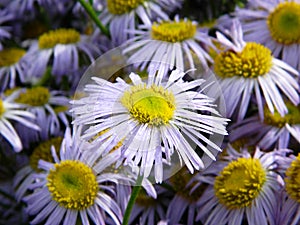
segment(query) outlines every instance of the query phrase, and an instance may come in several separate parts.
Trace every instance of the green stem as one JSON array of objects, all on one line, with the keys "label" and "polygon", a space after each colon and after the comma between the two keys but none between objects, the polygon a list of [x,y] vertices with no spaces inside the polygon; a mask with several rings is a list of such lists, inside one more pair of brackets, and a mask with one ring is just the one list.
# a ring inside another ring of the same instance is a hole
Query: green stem
[{"label": "green stem", "polygon": [[132,209],[136,200],[141,189],[142,179],[143,181],[143,176],[138,176],[136,183],[133,189],[128,203],[124,214],[123,221],[122,225],[128,225]]},{"label": "green stem", "polygon": [[108,29],[102,24],[93,8],[89,3],[84,0],[78,0],[83,7],[89,15],[91,18],[99,28],[102,32],[104,34],[109,37],[110,37],[110,35]]}]

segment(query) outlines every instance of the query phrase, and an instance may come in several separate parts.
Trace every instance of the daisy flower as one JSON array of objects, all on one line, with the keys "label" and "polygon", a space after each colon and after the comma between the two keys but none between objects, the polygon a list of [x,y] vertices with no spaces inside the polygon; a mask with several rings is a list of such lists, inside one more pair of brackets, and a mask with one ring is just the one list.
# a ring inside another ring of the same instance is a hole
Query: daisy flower
[{"label": "daisy flower", "polygon": [[115,200],[111,196],[115,196],[114,184],[121,179],[129,179],[118,174],[110,173],[96,169],[99,165],[103,163],[103,160],[98,160],[93,156],[93,152],[90,147],[90,143],[84,141],[80,138],[81,128],[75,126],[72,135],[68,127],[58,156],[53,146],[51,150],[54,161],[54,163],[39,160],[39,168],[46,172],[36,175],[36,182],[29,187],[33,190],[33,193],[23,198],[27,206],[27,211],[29,215],[35,216],[30,224],[64,224],[75,225],[78,219],[84,224],[89,224],[91,221],[96,224],[106,224],[106,217],[109,216],[112,220],[114,224],[121,224],[122,216],[121,211]]},{"label": "daisy flower", "polygon": [[300,23],[300,0],[272,1],[261,1],[251,0],[250,3],[255,1],[255,4],[251,4],[252,7],[245,9],[237,9],[235,14],[240,20],[242,24],[245,36],[245,40],[258,42],[264,45],[270,49],[275,57],[279,57],[293,67],[300,71],[300,61],[299,57],[300,53],[300,33],[299,29]]},{"label": "daisy flower", "polygon": [[15,102],[16,94],[12,94],[8,96],[1,95],[0,98],[0,134],[9,142],[13,149],[17,152],[21,151],[23,147],[20,139],[18,134],[15,129],[10,120],[13,120],[25,126],[30,129],[39,130],[39,127],[35,124],[34,123],[35,115],[32,113],[24,110],[26,106]]},{"label": "daisy flower", "polygon": [[[176,151],[181,163],[184,162],[193,174],[194,169],[198,170],[204,167],[204,163],[194,149],[193,144],[199,147],[210,159],[215,160],[215,153],[222,150],[205,135],[227,135],[226,129],[227,119],[222,118],[214,107],[212,99],[202,93],[201,86],[205,81],[200,79],[189,82],[184,81],[185,73],[178,70],[173,70],[167,79],[163,79],[164,71],[161,64],[160,69],[151,68],[146,82],[143,82],[140,76],[134,73],[129,74],[132,85],[118,77],[115,84],[98,77],[92,77],[95,83],[86,85],[85,90],[87,97],[72,101],[74,107],[70,110],[74,113],[74,124],[90,125],[82,137],[88,139],[101,132],[108,129],[104,134],[99,136],[94,142],[105,141],[107,145],[114,146],[122,140],[121,153],[121,161],[125,159],[124,163],[138,169],[140,174],[147,178],[152,170],[154,163],[155,182],[161,182],[163,178],[163,164],[167,163],[171,164],[171,157]],[[199,140],[204,141],[204,145]]]},{"label": "daisy flower", "polygon": [[280,175],[275,172],[277,166],[276,159],[277,151],[273,151],[268,153],[263,153],[257,148],[252,157],[246,149],[241,150],[241,152],[237,152],[229,146],[227,149],[228,156],[226,161],[219,161],[224,165],[217,176],[212,176],[209,185],[203,194],[199,202],[199,209],[197,217],[205,224],[243,224],[243,220],[248,224],[274,224],[274,220],[277,204],[275,195],[280,189],[279,181]]},{"label": "daisy flower", "polygon": [[265,108],[264,111],[264,119],[265,120],[261,121],[258,116],[254,116],[241,121],[241,122],[234,125],[230,133],[230,139],[233,141],[240,138],[245,137],[250,137],[249,140],[252,144],[257,144],[261,148],[266,149],[279,148],[277,149],[287,148],[291,142],[291,138],[300,143],[300,110],[299,105],[295,106],[287,101],[286,105],[288,109],[288,113],[282,117],[276,110],[274,114],[271,114],[269,110]]},{"label": "daisy flower", "polygon": [[123,43],[131,37],[133,36],[125,31],[127,30],[131,30],[136,28],[138,19],[144,24],[151,25],[151,21],[155,18],[160,18],[166,20],[168,19],[167,11],[172,11],[172,10],[181,6],[181,0],[142,0],[134,0],[130,1],[120,0],[107,0],[103,2],[103,11],[100,15],[100,19],[105,26],[109,24],[109,28],[112,40],[115,45],[119,45]]},{"label": "daisy flower", "polygon": [[55,90],[51,91],[48,88],[40,86],[29,88],[24,88],[16,91],[17,95],[16,102],[27,105],[27,111],[33,113],[36,117],[36,123],[43,127],[42,123],[49,123],[49,133],[54,134],[61,126],[60,121],[66,126],[70,126],[67,117],[68,111],[69,99],[60,92]]},{"label": "daisy flower", "polygon": [[52,66],[52,74],[59,76],[66,75],[79,69],[79,57],[81,56],[87,58],[90,63],[94,61],[95,57],[99,56],[100,52],[97,46],[92,43],[91,42],[88,36],[80,34],[79,32],[74,29],[68,28],[60,28],[55,30],[51,30],[43,34],[39,37],[37,41],[33,41],[30,47],[26,56],[26,61],[32,65],[29,72],[35,77],[41,77],[44,73],[48,64],[49,66],[50,62],[52,62],[50,66]]},{"label": "daisy flower", "polygon": [[128,32],[138,35],[129,41],[128,47],[125,47],[123,54],[129,54],[128,63],[135,63],[143,68],[151,61],[156,62],[165,62],[170,66],[171,70],[174,66],[183,71],[189,68],[194,69],[196,63],[202,67],[207,68],[208,62],[212,63],[212,59],[206,51],[204,47],[209,47],[214,48],[210,38],[207,34],[197,29],[197,23],[186,19],[180,19],[177,15],[173,21],[167,20],[152,23],[152,24],[140,26],[138,30],[129,30]]},{"label": "daisy flower", "polygon": [[275,110],[282,116],[289,112],[284,102],[284,95],[296,106],[299,102],[299,93],[297,92],[299,88],[297,81],[298,72],[290,66],[282,61],[273,57],[269,49],[255,42],[244,42],[242,29],[238,20],[234,20],[231,30],[228,34],[232,39],[232,41],[217,31],[217,40],[227,48],[215,56],[214,70],[220,79],[220,84],[227,108],[227,116],[232,117],[236,112],[238,121],[245,117],[251,98],[255,98],[260,118],[263,118],[263,107],[265,101],[270,112],[274,114]]},{"label": "daisy flower", "polygon": [[24,83],[26,79],[27,75],[26,74],[28,71],[28,65],[23,61],[24,57],[23,57],[26,53],[26,51],[22,49],[18,48],[5,48],[0,51],[0,90],[3,91],[7,88],[11,88],[15,87],[18,82]]}]

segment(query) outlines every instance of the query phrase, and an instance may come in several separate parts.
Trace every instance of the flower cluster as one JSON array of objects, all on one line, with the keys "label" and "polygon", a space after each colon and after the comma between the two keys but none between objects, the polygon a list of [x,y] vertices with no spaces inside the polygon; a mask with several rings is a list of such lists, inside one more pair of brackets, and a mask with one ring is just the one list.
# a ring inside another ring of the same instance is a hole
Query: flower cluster
[{"label": "flower cluster", "polygon": [[287,225],[300,223],[300,57],[300,0],[277,1],[237,0],[232,1],[176,0],[0,0],[0,224],[66,224],[127,225],[131,224],[168,225],[186,224],[225,225]]}]

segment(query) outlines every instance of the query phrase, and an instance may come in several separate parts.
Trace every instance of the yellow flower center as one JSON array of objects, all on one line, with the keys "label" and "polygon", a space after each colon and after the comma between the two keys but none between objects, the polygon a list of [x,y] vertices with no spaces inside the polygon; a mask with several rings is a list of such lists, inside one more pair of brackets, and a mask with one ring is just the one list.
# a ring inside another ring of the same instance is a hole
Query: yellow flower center
[{"label": "yellow flower center", "polygon": [[5,112],[5,108],[3,104],[3,101],[0,97],[0,119],[1,117],[4,113]]},{"label": "yellow flower center", "polygon": [[286,190],[290,197],[300,203],[300,154],[298,154],[298,155],[294,161],[293,160],[289,168],[287,169],[286,174],[287,177],[285,179],[286,186]]},{"label": "yellow flower center", "polygon": [[13,65],[19,61],[23,56],[26,52],[25,50],[17,48],[7,48],[9,49],[5,49],[1,51],[0,52],[0,67],[5,67]]},{"label": "yellow flower center", "polygon": [[64,45],[76,43],[80,41],[80,33],[73,29],[69,29],[61,28],[60,29],[54,30],[52,30],[40,36],[38,42],[40,50],[41,49],[53,48],[55,45],[60,44],[64,44]]},{"label": "yellow flower center", "polygon": [[96,178],[91,168],[79,161],[66,160],[61,162],[60,164],[55,164],[55,168],[50,171],[47,177],[47,186],[51,194],[52,198],[62,206],[68,209],[79,210],[85,209],[93,205],[99,188],[97,183]]},{"label": "yellow flower center", "polygon": [[120,100],[124,107],[126,107],[130,113],[132,117],[136,119],[140,123],[149,123],[147,124],[158,126],[163,124],[167,124],[170,119],[172,119],[175,108],[175,99],[173,94],[163,89],[163,87],[154,85],[146,89],[146,85],[139,85],[137,86],[131,86],[130,90],[126,91]]},{"label": "yellow flower center", "polygon": [[160,23],[161,24],[155,22],[152,26],[151,32],[151,36],[153,39],[163,41],[175,43],[177,42],[181,42],[188,39],[193,38],[196,32],[196,25],[194,24],[190,21],[184,21],[182,20],[178,22],[172,21],[167,21]]},{"label": "yellow flower center", "polygon": [[144,3],[147,0],[107,0],[107,6],[108,10],[111,14],[120,15],[128,13]]},{"label": "yellow flower center", "polygon": [[191,193],[192,188],[194,188],[196,184],[196,182],[192,183],[187,186],[190,181],[194,175],[189,172],[186,168],[183,168],[171,177],[170,179],[173,189],[177,192],[175,193],[191,203],[195,203],[194,202],[199,200],[199,199],[203,193],[207,186],[207,184],[202,184],[198,187]]},{"label": "yellow flower center", "polygon": [[29,163],[32,169],[33,169],[38,172],[42,171],[38,168],[38,161],[41,159],[48,162],[54,162],[53,159],[53,157],[51,153],[51,146],[55,146],[54,147],[57,153],[59,152],[62,139],[61,137],[55,137],[41,143],[34,149],[30,157],[30,159]]},{"label": "yellow flower center", "polygon": [[287,102],[286,105],[288,109],[288,113],[282,117],[276,110],[273,115],[266,106],[265,108],[264,111],[264,122],[267,124],[278,127],[280,128],[285,126],[285,124],[300,124],[300,110],[299,106],[296,106],[291,103]]},{"label": "yellow flower center", "polygon": [[249,41],[241,52],[235,52],[231,50],[226,51],[221,53],[216,56],[215,61],[214,71],[215,71],[217,75],[223,78],[227,78],[235,76],[241,76],[247,78],[253,78],[264,75],[269,72],[272,65],[272,58],[271,51],[267,48],[257,43],[250,42]]},{"label": "yellow flower center", "polygon": [[278,4],[276,8],[270,13],[267,19],[267,23],[271,36],[276,42],[287,45],[296,43],[299,44],[300,42],[300,4],[295,2],[283,2]]},{"label": "yellow flower center", "polygon": [[266,180],[266,172],[258,159],[248,158],[239,158],[239,159],[228,164],[223,170],[216,178],[214,186],[215,193],[220,202],[226,206],[231,209],[246,207],[250,206],[252,202],[259,194]]},{"label": "yellow flower center", "polygon": [[22,92],[16,100],[16,102],[29,105],[32,106],[43,106],[47,103],[48,103],[50,96],[49,90],[47,88],[43,87],[35,87],[28,89],[23,93]]}]

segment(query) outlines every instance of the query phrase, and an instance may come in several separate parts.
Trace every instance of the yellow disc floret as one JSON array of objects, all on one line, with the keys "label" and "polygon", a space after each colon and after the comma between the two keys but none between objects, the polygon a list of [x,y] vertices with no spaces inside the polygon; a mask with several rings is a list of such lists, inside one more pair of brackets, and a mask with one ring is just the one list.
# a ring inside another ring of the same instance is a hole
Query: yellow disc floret
[{"label": "yellow disc floret", "polygon": [[107,6],[108,10],[111,14],[120,15],[128,13],[144,3],[147,0],[107,0]]},{"label": "yellow disc floret", "polygon": [[58,164],[55,164],[55,168],[50,171],[47,177],[47,186],[52,197],[52,199],[59,203],[63,207],[68,209],[79,210],[85,209],[93,205],[99,188],[97,183],[96,178],[91,168],[79,161],[66,160]]},{"label": "yellow disc floret", "polygon": [[175,43],[177,42],[181,42],[188,39],[193,38],[196,32],[196,24],[195,24],[188,20],[186,21],[182,20],[178,22],[174,21],[166,21],[161,23],[157,23],[155,22],[152,26],[151,32],[151,36],[154,40],[158,40],[163,41]]},{"label": "yellow disc floret", "polygon": [[7,48],[9,49],[5,49],[1,51],[0,52],[0,67],[5,67],[13,65],[18,62],[23,56],[26,52],[25,50],[17,48]]},{"label": "yellow disc floret", "polygon": [[38,172],[40,172],[40,169],[38,169],[38,161],[41,159],[48,162],[54,162],[53,159],[53,157],[51,153],[51,146],[55,146],[54,147],[57,153],[59,152],[61,143],[62,143],[62,138],[60,137],[55,137],[41,143],[34,149],[30,157],[30,159],[29,163],[32,169],[33,169]]},{"label": "yellow disc floret", "polygon": [[288,109],[288,113],[283,116],[283,118],[276,110],[273,115],[266,106],[264,110],[264,122],[269,125],[275,126],[280,128],[285,126],[285,124],[300,124],[300,110],[299,106],[296,106],[288,102],[287,101],[286,105]]},{"label": "yellow disc floret", "polygon": [[216,178],[214,185],[214,188],[216,196],[222,204],[231,209],[240,208],[250,206],[252,202],[259,194],[266,180],[266,172],[262,165],[258,159],[248,158],[239,158],[239,159],[228,164],[223,170]]},{"label": "yellow disc floret", "polygon": [[140,123],[149,123],[147,124],[158,126],[163,124],[167,124],[172,118],[174,113],[175,107],[175,100],[174,95],[170,92],[162,88],[164,87],[153,85],[148,88],[144,85],[138,85],[136,86],[132,86],[129,90],[125,92],[120,101],[123,105],[123,106],[127,108],[133,118],[134,118]]},{"label": "yellow disc floret", "polygon": [[285,179],[286,186],[286,190],[290,197],[300,203],[300,154],[298,154],[298,155],[294,161],[293,160],[289,168],[287,169],[286,174],[287,177]]},{"label": "yellow disc floret", "polygon": [[270,71],[272,64],[272,58],[271,51],[267,48],[257,43],[250,42],[249,41],[241,52],[236,52],[229,50],[222,52],[215,58],[215,64],[214,69],[217,75],[223,78],[227,78],[235,76],[241,76],[247,78],[253,78],[264,75]]},{"label": "yellow disc floret", "polygon": [[64,44],[64,45],[76,43],[80,41],[80,33],[73,29],[69,29],[61,28],[60,29],[54,30],[52,30],[40,36],[38,42],[40,50],[41,49],[53,48],[55,45],[60,44]]},{"label": "yellow disc floret", "polygon": [[285,1],[278,4],[276,8],[270,13],[267,19],[267,23],[271,36],[276,42],[287,45],[292,44],[300,44],[300,4],[295,2],[289,2]]},{"label": "yellow disc floret", "polygon": [[34,88],[27,89],[25,92],[21,93],[20,94],[18,98],[15,101],[19,103],[26,104],[32,106],[43,106],[47,103],[48,103],[50,96],[49,90],[47,88],[43,87],[32,87]]},{"label": "yellow disc floret", "polygon": [[3,102],[3,101],[0,97],[0,119],[1,117],[4,113],[5,112],[5,108]]}]

